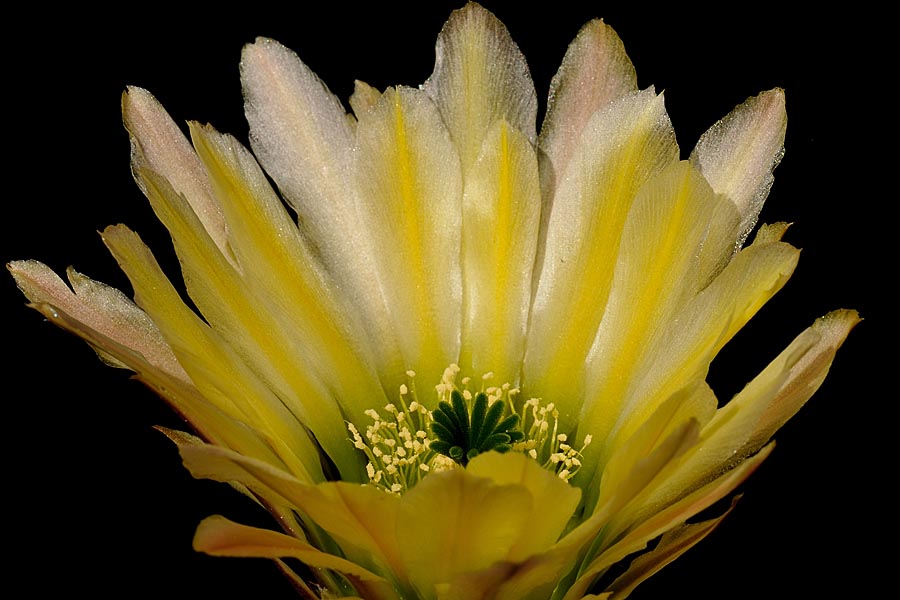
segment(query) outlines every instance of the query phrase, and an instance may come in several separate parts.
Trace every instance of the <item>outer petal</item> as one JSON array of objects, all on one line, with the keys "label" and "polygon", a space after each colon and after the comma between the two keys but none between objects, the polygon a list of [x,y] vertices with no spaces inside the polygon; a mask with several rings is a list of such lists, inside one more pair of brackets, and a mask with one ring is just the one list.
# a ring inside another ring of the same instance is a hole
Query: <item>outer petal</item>
[{"label": "outer petal", "polygon": [[560,409],[562,430],[570,429],[577,414],[583,391],[584,360],[593,342],[606,305],[623,227],[635,196],[645,182],[677,160],[678,147],[661,99],[650,90],[621,99],[606,109],[595,114],[586,128],[568,168],[564,184],[558,189],[548,225],[547,245],[533,306],[525,360],[524,384],[530,396],[552,398]]},{"label": "outer petal", "polygon": [[434,599],[441,588],[445,587],[459,574],[481,571],[506,558],[508,551],[527,531],[533,508],[533,500],[527,489],[519,485],[496,485],[490,479],[472,476],[460,468],[430,475],[401,498],[401,511],[398,520],[398,540],[404,551],[402,558],[413,585],[422,600]]},{"label": "outer petal", "polygon": [[585,25],[568,48],[559,70],[552,79],[545,119],[541,130],[539,143],[542,153],[541,175],[545,201],[551,202],[557,183],[562,177],[584,129],[594,113],[620,98],[638,90],[636,73],[620,39],[613,29],[600,20],[595,19]]},{"label": "outer petal", "polygon": [[458,158],[434,105],[424,92],[406,88],[388,89],[374,106],[361,116],[358,124],[357,179],[368,229],[372,232],[374,253],[378,261],[379,276],[389,308],[392,325],[400,342],[404,362],[402,369],[414,369],[422,375],[424,381],[439,381],[443,370],[458,358],[461,313],[460,232],[462,190]]},{"label": "outer petal", "polygon": [[498,121],[486,136],[481,156],[466,179],[463,206],[463,238],[462,257],[464,302],[463,337],[460,364],[465,372],[477,375],[492,371],[499,382],[516,382],[519,376],[531,297],[531,273],[534,263],[540,215],[540,193],[535,153],[526,137],[503,121]]},{"label": "outer petal", "polygon": [[741,222],[735,250],[739,249],[755,224],[759,213],[773,183],[773,171],[783,157],[786,123],[785,100],[783,91],[776,88],[748,100],[736,108],[702,135],[691,155],[691,161],[697,165],[717,193],[725,194],[735,205],[741,213]]},{"label": "outer petal", "polygon": [[221,516],[212,516],[201,522],[195,534],[193,543],[196,550],[215,556],[275,558],[295,558],[310,566],[334,570],[347,576],[366,597],[375,600],[390,600],[398,597],[384,579],[353,562],[321,551],[310,545],[296,538],[274,531],[251,527],[232,522]]},{"label": "outer petal", "polygon": [[140,172],[148,169],[168,179],[173,188],[186,199],[208,233],[224,256],[231,260],[224,215],[212,191],[203,166],[190,144],[177,125],[153,96],[147,90],[130,86],[122,96],[123,119],[130,136],[132,151],[132,170],[139,187],[147,194]]},{"label": "outer petal", "polygon": [[685,161],[675,164],[644,186],[634,203],[624,227],[611,290],[596,341],[587,362],[587,380],[588,400],[582,408],[579,421],[585,424],[583,431],[603,438],[606,428],[596,425],[599,419],[614,419],[627,397],[625,391],[635,378],[644,376],[637,368],[656,338],[677,311],[699,291],[701,283],[698,259],[718,203],[724,200],[716,196],[701,175]]},{"label": "outer petal", "polygon": [[466,470],[472,475],[489,478],[497,485],[521,485],[530,492],[533,501],[528,530],[523,532],[517,543],[513,545],[506,559],[512,562],[519,562],[548,548],[558,540],[578,505],[581,495],[581,490],[562,480],[521,453],[512,453],[502,454],[491,452],[479,456],[471,461]]},{"label": "outer petal", "polygon": [[356,80],[354,83],[354,91],[349,100],[351,106],[357,118],[366,112],[370,108],[376,104],[381,95],[377,89],[362,81]]},{"label": "outer petal", "polygon": [[[669,531],[682,525],[685,521],[714,504],[730,493],[753,472],[770,453],[774,446],[770,444],[758,453],[671,505],[661,510],[658,505],[646,520],[638,522],[624,515],[616,515],[612,523],[607,523],[608,528],[603,532],[607,542],[594,549],[594,559],[587,565],[581,568],[578,580],[568,591],[563,600],[575,600],[584,594],[598,575],[627,556],[644,549],[650,541]],[[651,494],[654,488],[665,477],[660,477],[645,492],[645,496]],[[597,518],[596,513],[585,525],[592,523]]]},{"label": "outer petal", "polygon": [[503,119],[534,143],[537,102],[533,84],[524,58],[503,24],[492,14],[476,3],[470,3],[451,14],[437,39],[435,70],[424,85],[424,89],[434,99],[461,158],[463,172],[466,176],[481,152],[483,138],[497,120]]},{"label": "outer petal", "polygon": [[37,302],[31,306],[40,312],[52,323],[76,335],[101,352],[114,364],[133,370],[136,378],[144,383],[169,403],[173,409],[191,423],[204,438],[218,444],[236,449],[245,454],[273,464],[279,464],[279,459],[265,442],[259,439],[257,434],[242,423],[232,418],[206,400],[190,382],[167,372],[158,366],[150,363],[140,351],[128,347],[94,328],[89,324],[73,317],[60,308],[46,302]]},{"label": "outer petal", "polygon": [[669,531],[663,535],[659,542],[653,550],[636,558],[629,566],[628,570],[620,576],[607,588],[607,592],[600,597],[615,600],[621,600],[627,597],[638,585],[673,561],[702,540],[718,526],[733,509],[737,501],[736,498],[729,509],[722,515],[716,518],[694,524],[684,524]]},{"label": "outer petal", "polygon": [[147,307],[197,386],[207,399],[226,414],[250,426],[267,440],[284,462],[288,470],[305,482],[323,481],[318,450],[305,429],[286,408],[281,401],[234,352],[219,335],[183,303],[180,296],[162,272],[150,251],[135,234],[123,226],[114,226],[104,230],[103,239],[132,283],[137,302]]},{"label": "outer petal", "polygon": [[[721,348],[786,282],[797,263],[799,251],[785,243],[766,240],[752,245],[739,253],[714,281],[673,316],[659,334],[634,372],[642,374],[629,388],[621,412],[611,415],[597,413],[598,419],[591,423],[581,423],[580,436],[589,433],[604,440],[604,447],[586,456],[585,467],[601,462],[657,409],[659,405],[677,391],[705,378],[710,362]],[[591,473],[589,468],[583,468],[579,475]]]},{"label": "outer petal", "polygon": [[[353,192],[350,157],[354,141],[353,130],[339,101],[307,66],[291,51],[274,40],[260,38],[244,47],[241,63],[241,76],[245,101],[245,111],[250,127],[251,143],[255,154],[278,185],[285,198],[299,214],[311,239],[339,257],[347,241],[359,239],[352,234],[360,225]],[[350,257],[349,248],[342,253]]]},{"label": "outer petal", "polygon": [[400,547],[396,532],[401,499],[370,486],[340,482],[326,483],[313,486],[304,484],[289,474],[261,461],[221,448],[209,445],[186,444],[174,438],[185,465],[194,477],[242,485],[271,505],[297,511],[333,537],[341,551],[353,561],[391,576],[399,586],[406,588],[408,579],[400,558]]},{"label": "outer petal", "polygon": [[[47,266],[37,261],[11,261],[7,266],[18,286],[28,299],[35,304],[46,303],[66,312],[69,317],[141,355],[152,365],[169,375],[190,384],[190,379],[178,362],[172,350],[152,320],[119,290],[89,279],[69,267],[67,273],[75,293]],[[102,348],[94,347],[103,360],[115,366],[129,368]]]},{"label": "outer petal", "polygon": [[794,415],[820,386],[826,375],[837,350],[849,332],[860,321],[855,311],[836,311],[819,319],[809,328],[803,332],[761,373],[718,412],[701,433],[701,441],[672,476],[647,502],[646,515],[661,503],[666,503],[746,457],[758,451],[790,417]]}]

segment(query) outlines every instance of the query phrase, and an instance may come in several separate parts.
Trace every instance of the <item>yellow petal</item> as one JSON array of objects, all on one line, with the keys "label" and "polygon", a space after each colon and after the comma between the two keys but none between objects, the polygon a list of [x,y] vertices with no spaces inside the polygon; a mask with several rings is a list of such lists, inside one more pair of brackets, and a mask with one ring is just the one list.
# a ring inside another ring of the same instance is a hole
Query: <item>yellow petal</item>
[{"label": "yellow petal", "polygon": [[209,445],[183,444],[175,439],[185,465],[194,477],[230,483],[236,481],[272,505],[291,508],[298,511],[332,536],[346,555],[353,560],[396,577],[398,585],[407,586],[407,575],[400,557],[400,545],[396,532],[401,498],[373,487],[343,482],[326,483],[313,486],[304,484],[289,474],[268,464],[225,449]]},{"label": "yellow petal", "polygon": [[754,453],[791,417],[795,414],[820,386],[826,375],[837,350],[851,329],[860,321],[855,311],[835,311],[818,320],[809,328],[803,332],[761,373],[719,411],[701,433],[701,443],[685,459],[678,472],[656,494],[655,502],[665,502]]},{"label": "yellow petal", "polygon": [[[700,427],[708,422],[715,410],[716,400],[710,389],[703,382],[677,392],[665,402],[619,447],[613,451],[612,457],[603,470],[588,488],[586,507],[590,510],[606,509],[611,513],[623,506],[644,489],[657,474],[680,456],[691,449],[699,440]],[[606,502],[615,502],[616,509],[606,508]]]},{"label": "yellow petal", "polygon": [[525,333],[531,297],[531,272],[533,268],[540,215],[540,193],[535,152],[525,136],[503,121],[498,121],[485,138],[481,155],[466,179],[463,203],[462,255],[464,312],[460,364],[464,372],[476,374],[494,373],[495,381],[514,383],[518,381],[524,347]]},{"label": "yellow petal", "polygon": [[80,337],[93,347],[99,349],[115,362],[135,372],[135,377],[167,401],[175,411],[191,423],[204,438],[214,443],[233,448],[249,456],[255,457],[273,464],[278,464],[279,460],[268,445],[260,439],[255,432],[242,423],[230,417],[206,400],[190,382],[171,374],[148,362],[143,354],[124,345],[69,315],[64,310],[47,303],[41,302],[31,305],[52,323]]},{"label": "yellow petal", "polygon": [[[705,378],[710,362],[723,345],[784,285],[796,265],[799,252],[789,245],[781,242],[755,243],[739,253],[714,281],[673,316],[656,337],[635,372],[642,374],[628,390],[616,427],[619,432],[633,431],[635,426],[645,421],[658,406],[677,391]],[[601,451],[586,456],[586,464],[604,460],[604,455],[616,445],[608,443]],[[580,433],[599,434],[583,428]],[[591,471],[582,470],[585,476]]]},{"label": "yellow petal", "polygon": [[528,531],[534,504],[531,495],[522,485],[498,485],[486,478],[473,476],[461,468],[432,474],[402,496],[397,531],[400,546],[404,549],[402,560],[419,598],[426,600],[437,598],[437,585],[449,583],[456,575],[483,570],[506,557],[510,548]]},{"label": "yellow petal", "polygon": [[376,600],[390,600],[398,597],[384,579],[352,562],[337,556],[325,553],[306,543],[293,537],[274,531],[242,525],[217,515],[209,517],[200,523],[195,534],[193,544],[195,550],[215,556],[272,558],[295,558],[310,566],[334,570],[345,575],[369,598]]},{"label": "yellow petal", "polygon": [[524,58],[503,24],[492,14],[476,3],[469,3],[463,8],[453,12],[438,37],[434,71],[423,87],[436,103],[442,118],[459,153],[463,172],[466,176],[480,154],[484,137],[497,120],[504,120],[527,137],[530,142],[534,143],[537,102],[533,84]]},{"label": "yellow petal", "polygon": [[365,191],[364,206],[368,230],[372,232],[382,289],[387,300],[392,324],[400,343],[405,369],[414,368],[425,381],[439,381],[443,370],[458,359],[461,312],[460,233],[462,191],[458,158],[434,104],[424,92],[407,88],[387,89],[374,107],[361,116],[358,124],[357,183]]},{"label": "yellow petal", "polygon": [[678,149],[661,98],[649,91],[625,97],[595,114],[589,123],[571,160],[563,183],[557,190],[548,224],[547,244],[533,305],[524,368],[524,384],[529,395],[553,399],[561,411],[560,425],[564,430],[570,429],[576,417],[583,391],[584,361],[593,342],[606,305],[623,228],[635,196],[644,183],[676,160]]},{"label": "yellow petal", "polygon": [[[680,309],[699,292],[702,283],[698,260],[718,204],[726,201],[715,195],[701,175],[685,161],[674,164],[642,188],[631,209],[624,227],[609,297],[596,340],[587,359],[586,400],[579,416],[580,432],[608,445],[608,437],[629,398],[626,390],[645,374],[638,367],[652,348],[656,339]],[[622,435],[630,436],[641,421],[635,419]]]},{"label": "yellow petal", "polygon": [[627,571],[616,579],[607,589],[611,595],[603,595],[612,600],[624,600],[638,585],[676,559],[711,533],[733,509],[737,500],[736,498],[729,509],[722,515],[716,518],[697,523],[687,524],[674,528],[663,535],[659,542],[653,550],[636,558],[629,566]]},{"label": "yellow petal", "polygon": [[305,482],[324,481],[317,448],[306,430],[273,393],[224,341],[221,337],[185,305],[176,290],[162,272],[152,254],[137,235],[123,226],[112,226],[103,231],[103,239],[128,277],[135,291],[136,300],[150,312],[198,389],[206,399],[228,415],[246,424],[267,440],[290,471]]},{"label": "yellow petal", "polygon": [[510,548],[506,561],[519,562],[549,547],[558,540],[578,505],[582,490],[571,485],[523,454],[510,452],[504,454],[489,452],[475,457],[468,465],[466,469],[471,475],[488,478],[497,485],[519,485],[528,490],[532,499],[532,510],[527,531],[522,532],[520,539]]},{"label": "yellow petal", "polygon": [[[618,515],[608,524],[604,534],[613,543],[594,548],[596,558],[580,569],[579,577],[565,595],[564,600],[574,600],[582,597],[598,575],[627,556],[644,549],[651,540],[681,525],[688,519],[709,507],[730,493],[755,470],[770,453],[773,447],[771,443],[755,455],[667,507],[662,508],[657,504],[646,506],[643,512],[637,513],[633,509]],[[652,489],[644,493],[652,495]],[[591,524],[592,518],[584,524]]]},{"label": "yellow petal", "polygon": [[200,224],[196,216],[181,196],[177,195],[167,181],[152,173],[143,173],[148,197],[159,218],[170,231],[183,271],[189,294],[210,325],[286,406],[293,416],[310,429],[346,480],[359,480],[364,476],[360,458],[346,439],[343,417],[336,402],[318,374],[301,367],[304,351],[282,321],[283,317],[260,292],[251,288],[232,265],[226,261]]},{"label": "yellow petal", "polygon": [[[852,328],[861,320],[855,310],[837,310],[817,320],[789,346],[756,378],[743,389],[727,406],[734,406],[737,411],[750,404],[764,404],[764,408],[749,437],[739,452],[743,454],[751,453],[767,442],[776,431],[802,407],[824,381],[835,355]],[[815,340],[807,350],[801,351],[808,342],[804,339],[808,334]],[[766,383],[773,380],[781,381],[777,388]]]},{"label": "yellow petal", "polygon": [[223,208],[229,227],[229,240],[245,281],[259,296],[263,297],[298,350],[295,360],[302,359],[303,367],[323,379],[345,414],[355,418],[374,405],[381,406],[387,402],[373,367],[370,353],[381,349],[371,348],[351,306],[335,295],[329,278],[320,270],[315,259],[304,245],[297,230],[250,153],[231,137],[219,134],[211,128],[191,124],[191,135],[200,157],[209,174],[211,185]]},{"label": "yellow petal", "polygon": [[362,315],[372,344],[377,344],[380,370],[384,372],[396,371],[401,377],[404,369],[381,290],[376,263],[365,212],[360,209],[353,175],[355,136],[354,129],[340,102],[294,52],[271,39],[260,38],[244,47],[241,64],[241,77],[252,148],[256,157],[275,182],[284,198],[298,213],[302,234],[332,276],[336,278],[343,295],[353,307],[352,312]]}]

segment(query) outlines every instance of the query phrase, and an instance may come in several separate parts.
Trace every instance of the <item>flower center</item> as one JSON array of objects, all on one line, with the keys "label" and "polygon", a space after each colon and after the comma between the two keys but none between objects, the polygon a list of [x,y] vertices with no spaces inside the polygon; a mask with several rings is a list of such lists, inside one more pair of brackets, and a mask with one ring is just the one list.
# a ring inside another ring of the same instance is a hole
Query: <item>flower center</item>
[{"label": "flower center", "polygon": [[389,403],[382,409],[388,416],[372,408],[364,412],[372,421],[363,435],[353,423],[347,422],[354,446],[365,454],[368,460],[366,468],[370,483],[390,492],[399,494],[409,489],[429,473],[463,467],[478,454],[489,451],[504,452],[514,451],[523,452],[568,482],[581,466],[582,452],[591,442],[591,435],[586,436],[580,449],[576,449],[567,443],[567,434],[558,431],[558,411],[553,403],[544,404],[538,399],[520,400],[520,390],[506,383],[499,387],[487,385],[493,375],[489,373],[482,377],[480,389],[472,393],[470,377],[463,377],[457,386],[458,365],[449,365],[435,389],[437,396],[436,409],[430,410],[418,399],[415,383],[415,372],[407,371],[408,383],[400,386],[397,404]]},{"label": "flower center", "polygon": [[463,466],[470,460],[482,452],[493,451],[504,453],[512,449],[512,443],[523,441],[525,434],[519,429],[520,419],[519,415],[514,413],[501,420],[505,408],[502,402],[497,401],[489,406],[487,394],[481,391],[476,394],[471,410],[459,390],[452,390],[451,395],[451,402],[441,401],[433,414],[434,421],[431,425],[432,432],[437,439],[429,443],[432,450],[449,457]]}]

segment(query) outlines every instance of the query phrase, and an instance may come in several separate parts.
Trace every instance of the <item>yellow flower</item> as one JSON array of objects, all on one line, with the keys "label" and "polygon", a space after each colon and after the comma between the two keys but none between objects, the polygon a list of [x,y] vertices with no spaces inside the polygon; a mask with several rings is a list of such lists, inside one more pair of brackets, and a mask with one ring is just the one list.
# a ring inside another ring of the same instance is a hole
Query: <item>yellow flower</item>
[{"label": "yellow flower", "polygon": [[[131,87],[122,98],[135,178],[173,238],[195,312],[186,305],[137,235],[123,225],[106,228],[102,237],[134,286],[136,305],[119,292],[70,270],[71,291],[49,268],[32,260],[9,264],[28,300],[51,321],[85,338],[109,363],[131,369],[188,420],[200,437],[167,430],[193,475],[231,483],[272,512],[284,532],[256,529],[213,516],[198,527],[194,547],[213,555],[272,557],[312,597],[511,599],[624,598],[638,584],[707,535],[723,517],[688,523],[698,513],[729,495],[771,451],[770,437],[816,391],[857,315],[840,310],[818,320],[722,408],[704,379],[714,355],[789,278],[799,252],[781,240],[786,224],[764,225],[749,239],[781,155],[786,121],[781,90],[765,92],[738,107],[704,135],[683,162],[660,94],[637,88],[634,70],[616,34],[599,20],[587,24],[574,40],[552,85],[548,113],[539,135],[535,129],[537,101],[525,61],[500,22],[474,3],[453,14],[438,39],[436,70],[421,89],[355,87],[352,117],[298,58],[276,41],[261,39],[245,48],[240,67],[255,158],[232,137],[193,123],[190,144],[149,92]],[[478,403],[503,406],[510,425],[483,447],[465,437],[466,425],[486,422]],[[257,159],[300,218],[298,228],[263,174]],[[288,557],[313,568],[298,575]]]}]

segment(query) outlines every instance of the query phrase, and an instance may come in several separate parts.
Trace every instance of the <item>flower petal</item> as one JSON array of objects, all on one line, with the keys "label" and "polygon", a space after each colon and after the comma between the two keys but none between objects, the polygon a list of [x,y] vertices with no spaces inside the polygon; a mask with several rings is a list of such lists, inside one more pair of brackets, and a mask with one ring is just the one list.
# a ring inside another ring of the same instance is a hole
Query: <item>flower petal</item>
[{"label": "flower petal", "polygon": [[701,433],[702,440],[693,453],[687,457],[679,472],[657,495],[657,502],[694,487],[714,474],[755,452],[772,437],[777,430],[802,407],[823,382],[836,352],[850,331],[860,321],[856,311],[834,311],[819,319],[799,336],[750,383],[718,412]]},{"label": "flower petal", "polygon": [[[62,309],[46,302],[38,302],[31,305],[52,323],[76,335],[101,352],[116,364],[135,371],[135,377],[167,401],[175,411],[191,423],[204,438],[212,442],[237,449],[241,452],[276,465],[279,461],[268,445],[260,440],[256,433],[243,424],[225,414],[201,395],[191,382],[167,372],[156,365],[151,364],[142,353],[125,345],[95,329],[88,324],[70,316]],[[66,287],[59,281],[61,287]]]},{"label": "flower petal", "polygon": [[596,112],[622,97],[638,90],[636,73],[620,39],[613,29],[601,20],[595,19],[584,25],[568,48],[558,71],[552,78],[547,106],[547,113],[542,126],[539,143],[542,153],[541,178],[545,201],[552,201],[553,193],[566,170],[570,159],[576,148],[585,127]]},{"label": "flower petal", "polygon": [[401,559],[419,598],[426,600],[437,598],[438,584],[447,584],[460,574],[480,571],[506,558],[510,548],[527,533],[534,505],[531,495],[522,485],[498,485],[487,478],[475,477],[460,468],[432,474],[402,496],[397,532],[400,545],[404,550]]},{"label": "flower petal", "polygon": [[[579,577],[565,595],[564,600],[575,600],[585,594],[597,576],[622,559],[645,548],[650,541],[681,525],[688,519],[709,507],[729,494],[754,471],[771,452],[775,444],[770,444],[758,453],[668,507],[662,508],[658,505],[653,505],[640,520],[636,519],[634,511],[617,514],[604,533],[607,540],[616,540],[610,545],[603,545],[595,549],[594,559],[580,569]],[[581,525],[589,532],[592,527],[588,525],[595,521],[596,515]],[[646,490],[644,497],[652,495],[653,488]]]},{"label": "flower petal", "polygon": [[388,600],[397,598],[396,594],[384,579],[353,562],[321,551],[298,539],[278,532],[242,525],[218,515],[205,518],[197,528],[193,543],[195,550],[215,556],[272,558],[295,558],[312,567],[334,570],[347,576],[364,596],[376,600]]},{"label": "flower petal", "polygon": [[279,399],[236,354],[217,333],[184,304],[176,290],[162,272],[153,255],[136,234],[123,226],[112,226],[103,231],[103,239],[132,284],[137,302],[147,308],[173,348],[179,360],[206,399],[228,415],[248,425],[273,447],[288,470],[305,482],[324,481],[317,449],[306,430],[286,408]]},{"label": "flower petal", "polygon": [[719,525],[731,512],[734,508],[738,499],[737,497],[725,513],[716,518],[697,523],[681,525],[665,533],[653,550],[636,558],[629,566],[627,571],[616,579],[607,589],[611,600],[624,600],[638,585],[670,563],[701,541]]},{"label": "flower petal", "polygon": [[313,486],[304,484],[289,474],[261,461],[221,448],[210,445],[184,444],[174,438],[185,465],[194,477],[230,483],[237,482],[271,504],[298,511],[332,536],[346,555],[358,563],[396,576],[398,585],[407,586],[407,579],[401,559],[396,529],[401,499],[371,486],[337,482],[326,483]]},{"label": "flower petal", "polygon": [[[23,294],[34,304],[46,303],[66,312],[70,318],[78,321],[91,329],[140,354],[152,365],[169,375],[190,384],[190,379],[178,362],[172,350],[150,317],[117,289],[87,278],[70,267],[67,272],[73,291],[47,266],[37,261],[12,261],[6,265]],[[130,368],[96,345],[95,349],[103,360],[114,366]]]},{"label": "flower petal", "polygon": [[772,173],[783,155],[786,124],[785,100],[783,91],[777,88],[749,99],[715,124],[702,135],[691,155],[691,161],[696,164],[716,192],[727,196],[741,212],[741,223],[734,251],[740,248],[753,227],[774,180]]},{"label": "flower petal", "polygon": [[148,196],[157,215],[170,231],[183,271],[189,294],[207,321],[285,405],[294,417],[310,429],[345,479],[353,481],[363,478],[361,459],[346,441],[346,432],[340,408],[318,374],[301,367],[305,357],[304,349],[284,324],[283,318],[258,291],[252,289],[212,242],[190,207],[173,189],[166,180],[151,172],[142,174]]},{"label": "flower petal", "polygon": [[250,126],[251,145],[257,158],[277,184],[285,198],[302,217],[312,239],[333,251],[339,230],[349,233],[359,226],[352,188],[350,157],[354,141],[353,132],[341,103],[320,80],[293,52],[274,40],[259,37],[255,43],[244,46],[241,59],[241,78],[245,101],[245,113]]},{"label": "flower petal", "polygon": [[378,261],[379,277],[389,309],[392,325],[400,342],[404,362],[398,374],[413,368],[427,381],[439,381],[442,371],[458,358],[461,315],[460,234],[462,191],[458,158],[435,106],[424,92],[407,88],[388,89],[374,106],[361,116],[358,124],[357,185],[365,191],[363,209],[368,228],[373,234],[373,250]]},{"label": "flower petal", "polygon": [[147,194],[140,172],[147,170],[157,173],[168,179],[173,188],[186,199],[209,235],[226,258],[231,259],[224,216],[208,182],[203,166],[183,133],[161,105],[148,91],[137,87],[128,87],[122,97],[123,120],[129,133],[132,149],[132,171],[139,186]]},{"label": "flower petal", "polygon": [[502,454],[494,452],[488,452],[474,458],[467,467],[466,471],[475,476],[488,478],[498,485],[506,485],[513,484],[522,486],[530,492],[532,499],[532,515],[528,518],[529,528],[510,549],[506,561],[519,562],[549,547],[558,540],[578,505],[581,495],[581,490],[571,485],[523,454],[513,452]]},{"label": "flower petal", "polygon": [[271,312],[279,316],[283,327],[299,349],[298,357],[303,357],[303,368],[324,379],[345,414],[355,418],[374,405],[381,406],[386,402],[381,384],[374,372],[369,352],[370,348],[361,324],[355,319],[356,313],[334,293],[332,285],[300,238],[300,234],[269,185],[252,155],[231,137],[220,134],[210,127],[191,124],[191,135],[201,160],[208,172],[212,188],[219,199],[229,226],[229,241],[246,284],[266,300]]},{"label": "flower petal", "polygon": [[463,205],[462,256],[464,303],[461,356],[459,362],[463,372],[478,374],[493,372],[496,381],[514,383],[518,380],[524,348],[525,333],[531,297],[531,273],[534,263],[540,215],[540,192],[535,152],[525,136],[503,121],[498,121],[485,138],[481,155],[466,179]]},{"label": "flower petal", "polygon": [[337,280],[343,293],[363,317],[371,340],[368,345],[384,357],[378,368],[383,372],[397,371],[401,376],[404,371],[383,298],[365,214],[358,204],[353,173],[354,128],[339,101],[310,69],[291,51],[274,40],[259,38],[256,43],[245,46],[241,63],[241,77],[253,151],[286,200],[298,213],[302,234],[328,270]]},{"label": "flower petal", "polygon": [[585,425],[582,431],[603,440],[628,398],[625,390],[644,374],[638,367],[660,333],[683,306],[698,293],[702,284],[699,258],[718,204],[727,201],[716,196],[703,177],[686,161],[674,164],[644,186],[636,198],[624,226],[611,289],[597,337],[587,361],[586,400],[578,420]]},{"label": "flower petal", "polygon": [[605,441],[604,448],[587,456],[581,474],[588,475],[590,465],[600,462],[670,396],[693,382],[704,379],[710,363],[720,349],[786,282],[796,265],[800,251],[785,243],[767,240],[757,242],[738,253],[716,279],[675,314],[657,336],[635,371],[642,374],[629,388],[621,411],[614,416],[617,420],[610,430],[608,415],[600,415],[594,422],[581,422],[579,435],[589,433]]},{"label": "flower petal", "polygon": [[650,90],[622,98],[592,117],[573,155],[563,182],[558,189],[548,223],[547,244],[533,305],[524,368],[524,383],[530,396],[552,398],[560,409],[560,425],[565,432],[573,425],[583,392],[584,361],[593,342],[606,305],[623,228],[634,198],[644,183],[677,160],[678,150],[670,122],[665,112],[662,98]]},{"label": "flower petal", "polygon": [[503,24],[492,14],[476,3],[471,3],[453,12],[438,37],[434,71],[422,88],[434,99],[459,154],[463,172],[466,176],[480,154],[484,137],[497,120],[503,119],[534,143],[537,102],[533,83],[524,58]]},{"label": "flower petal", "polygon": [[354,83],[354,91],[349,100],[350,104],[357,119],[369,109],[376,104],[381,95],[377,89],[362,81],[356,80]]}]

